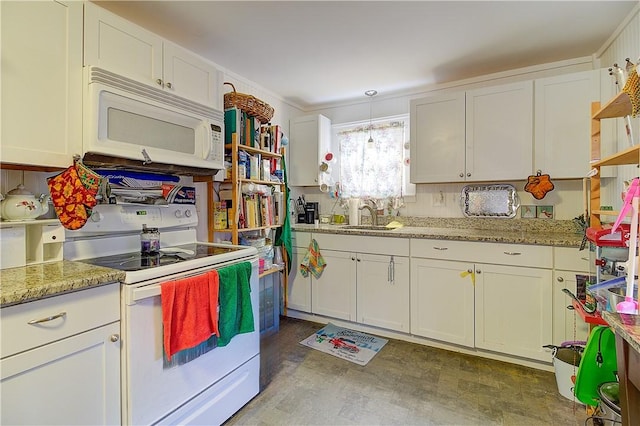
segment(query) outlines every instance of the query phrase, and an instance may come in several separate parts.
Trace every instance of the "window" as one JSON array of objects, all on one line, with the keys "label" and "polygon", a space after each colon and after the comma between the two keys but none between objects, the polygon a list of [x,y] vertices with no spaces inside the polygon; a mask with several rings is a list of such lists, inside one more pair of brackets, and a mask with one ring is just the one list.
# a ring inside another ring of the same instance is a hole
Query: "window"
[{"label": "window", "polygon": [[386,208],[386,202],[393,206],[399,203],[405,195],[415,195],[415,185],[409,183],[409,115],[403,115],[375,120],[371,122],[371,127],[369,121],[337,125],[333,126],[334,135],[339,149],[340,157],[340,180],[341,198],[362,198],[375,200],[379,208]]}]

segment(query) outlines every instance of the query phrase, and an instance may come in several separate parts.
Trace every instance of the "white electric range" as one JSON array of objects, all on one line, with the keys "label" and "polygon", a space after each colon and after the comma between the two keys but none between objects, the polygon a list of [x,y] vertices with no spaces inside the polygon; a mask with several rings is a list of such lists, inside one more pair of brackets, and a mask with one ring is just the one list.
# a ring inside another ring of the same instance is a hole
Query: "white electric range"
[{"label": "white electric range", "polygon": [[[232,415],[259,392],[259,315],[258,256],[254,247],[197,242],[196,238],[197,214],[194,205],[147,206],[141,205],[97,205],[90,219],[80,230],[65,232],[64,259],[117,269],[127,272],[121,287],[122,380],[122,423],[131,425],[154,424],[220,424]],[[168,364],[163,354],[162,313],[160,288],[163,283],[245,261],[251,262],[251,299],[254,322],[254,332],[236,335],[227,346],[209,348],[196,358]],[[161,253],[145,254],[140,252],[140,235],[143,224],[150,228],[159,228]]]}]

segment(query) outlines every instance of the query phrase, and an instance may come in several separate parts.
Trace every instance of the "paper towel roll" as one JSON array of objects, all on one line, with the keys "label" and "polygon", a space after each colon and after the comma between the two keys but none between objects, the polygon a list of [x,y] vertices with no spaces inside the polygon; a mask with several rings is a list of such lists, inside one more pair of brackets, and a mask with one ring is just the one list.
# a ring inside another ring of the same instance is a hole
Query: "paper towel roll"
[{"label": "paper towel roll", "polygon": [[349,224],[352,225],[359,225],[359,210],[358,210],[360,203],[360,199],[356,198],[352,198],[348,200],[349,220]]}]

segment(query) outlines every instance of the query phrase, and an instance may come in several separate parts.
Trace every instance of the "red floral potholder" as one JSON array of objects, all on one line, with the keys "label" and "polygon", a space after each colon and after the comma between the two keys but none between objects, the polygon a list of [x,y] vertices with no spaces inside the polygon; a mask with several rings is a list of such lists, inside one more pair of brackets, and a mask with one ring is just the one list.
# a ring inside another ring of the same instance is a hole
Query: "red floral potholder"
[{"label": "red floral potholder", "polygon": [[91,213],[91,207],[94,207],[97,203],[96,197],[97,189],[87,189],[80,178],[74,164],[58,175],[48,179],[47,181],[52,201],[61,224],[67,229],[73,230],[81,228],[86,222]]}]

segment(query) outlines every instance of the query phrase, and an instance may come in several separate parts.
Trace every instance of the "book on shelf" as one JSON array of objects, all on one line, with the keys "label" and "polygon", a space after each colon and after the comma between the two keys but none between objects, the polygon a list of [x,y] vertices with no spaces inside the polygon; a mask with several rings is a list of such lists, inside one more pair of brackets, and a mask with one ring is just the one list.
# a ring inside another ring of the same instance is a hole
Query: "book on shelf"
[{"label": "book on shelf", "polygon": [[280,192],[276,192],[272,194],[274,203],[274,220],[276,225],[282,225],[284,222],[285,209],[284,208],[284,193]]},{"label": "book on shelf", "polygon": [[281,145],[282,131],[280,125],[272,125],[268,124],[266,125],[262,125],[260,130],[261,134],[260,140],[261,142],[261,149],[269,152],[276,153],[280,152]]},{"label": "book on shelf", "polygon": [[249,155],[249,172],[248,174],[250,179],[260,180],[261,176],[261,165],[262,167],[261,155],[256,153],[256,154]]},{"label": "book on shelf", "polygon": [[[224,113],[225,135],[225,143],[229,144],[232,143],[234,133],[237,136],[241,128],[241,111],[237,108],[233,107],[225,109]],[[240,141],[237,142],[240,143]]]},{"label": "book on shelf", "polygon": [[221,201],[214,201],[214,229],[228,229],[228,214],[227,203],[226,199]]},{"label": "book on shelf", "polygon": [[284,218],[284,208],[283,193],[278,192],[266,195],[255,193],[247,194],[249,193],[242,194],[240,204],[238,207],[242,213],[240,217],[244,218],[239,223],[239,228],[250,228],[269,227],[282,225]]},{"label": "book on shelf", "polygon": [[271,179],[271,160],[263,157],[262,162],[262,166],[260,175],[260,179],[266,181],[270,181]]}]

